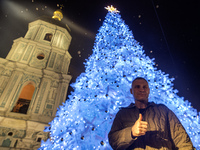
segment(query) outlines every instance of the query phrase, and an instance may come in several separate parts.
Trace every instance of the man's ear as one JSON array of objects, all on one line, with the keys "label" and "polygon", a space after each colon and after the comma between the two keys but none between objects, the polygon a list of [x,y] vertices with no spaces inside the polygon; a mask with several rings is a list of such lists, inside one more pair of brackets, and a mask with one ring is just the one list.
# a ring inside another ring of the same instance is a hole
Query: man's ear
[{"label": "man's ear", "polygon": [[132,94],[133,94],[132,89],[131,87],[130,92]]}]

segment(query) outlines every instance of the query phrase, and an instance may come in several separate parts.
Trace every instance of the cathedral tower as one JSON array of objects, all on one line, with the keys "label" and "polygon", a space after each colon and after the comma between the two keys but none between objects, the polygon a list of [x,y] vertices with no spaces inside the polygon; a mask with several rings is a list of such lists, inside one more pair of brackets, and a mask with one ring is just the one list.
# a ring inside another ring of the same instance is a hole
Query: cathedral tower
[{"label": "cathedral tower", "polygon": [[0,58],[0,149],[4,150],[9,149],[36,149],[40,147],[41,140],[46,140],[48,137],[48,133],[42,131],[55,116],[58,107],[65,101],[69,84],[71,77],[68,73],[69,63],[70,65],[71,56],[68,51],[71,40],[70,29],[60,21],[63,16],[61,10],[56,10],[52,18],[42,17],[35,21],[29,23],[29,27],[25,37],[21,37],[15,40],[10,51],[5,59]]}]

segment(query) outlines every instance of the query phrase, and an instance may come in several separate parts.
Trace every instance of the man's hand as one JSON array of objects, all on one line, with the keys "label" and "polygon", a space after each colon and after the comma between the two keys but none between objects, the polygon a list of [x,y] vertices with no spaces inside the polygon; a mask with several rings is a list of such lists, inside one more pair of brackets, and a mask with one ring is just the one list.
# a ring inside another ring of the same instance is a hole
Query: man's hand
[{"label": "man's hand", "polygon": [[138,119],[132,127],[132,136],[135,137],[141,136],[146,134],[147,130],[147,127],[148,123],[146,121],[142,121],[142,114],[139,114],[139,118]]}]

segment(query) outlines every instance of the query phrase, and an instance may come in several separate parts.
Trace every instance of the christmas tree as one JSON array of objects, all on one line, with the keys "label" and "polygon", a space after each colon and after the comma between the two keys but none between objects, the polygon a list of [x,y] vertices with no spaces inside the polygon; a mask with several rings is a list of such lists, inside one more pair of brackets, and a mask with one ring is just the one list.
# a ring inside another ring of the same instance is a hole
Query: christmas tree
[{"label": "christmas tree", "polygon": [[114,118],[120,107],[128,106],[130,103],[134,102],[133,98],[129,91],[131,86],[132,80],[138,76],[143,77],[149,82],[150,90],[150,101],[157,103],[162,103],[168,106],[178,117],[184,126],[194,145],[198,149],[200,149],[200,123],[196,109],[192,108],[190,103],[177,95],[177,90],[173,89],[173,78],[169,78],[169,75],[157,69],[154,65],[154,60],[145,55],[143,48],[135,39],[129,28],[121,18],[118,10],[112,6],[107,6],[108,12],[103,23],[98,32],[93,49],[93,54],[86,60],[85,67],[85,72],[80,75],[76,80],[76,82],[71,85],[74,89],[69,98],[58,110],[55,119],[50,123],[50,127],[47,127],[46,131],[50,133],[50,139],[45,142],[42,142],[41,149],[53,149],[57,150],[64,149],[88,150],[95,149],[111,149],[111,148],[108,142],[108,132],[109,132]]}]

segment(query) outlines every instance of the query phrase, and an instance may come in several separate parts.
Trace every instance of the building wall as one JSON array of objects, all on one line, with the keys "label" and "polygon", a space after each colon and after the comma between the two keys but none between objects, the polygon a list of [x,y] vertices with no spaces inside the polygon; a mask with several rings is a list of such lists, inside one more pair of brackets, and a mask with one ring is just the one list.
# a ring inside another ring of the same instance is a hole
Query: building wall
[{"label": "building wall", "polygon": [[[71,56],[68,51],[71,40],[71,37],[68,31],[64,28],[48,22],[39,19],[29,24],[29,28],[24,38],[21,37],[15,40],[9,53],[6,58],[7,59],[0,58],[0,145],[1,145],[0,149],[36,149],[40,147],[41,140],[46,140],[48,137],[48,133],[42,131],[47,127],[49,122],[52,121],[55,116],[57,109],[65,100],[69,84],[71,77],[68,73],[69,63],[70,65]],[[31,100],[21,97],[20,96],[22,92],[31,89],[22,90],[30,84],[33,88]],[[22,109],[22,108],[26,103],[26,108]]]}]

